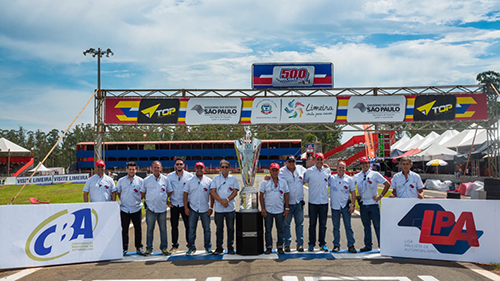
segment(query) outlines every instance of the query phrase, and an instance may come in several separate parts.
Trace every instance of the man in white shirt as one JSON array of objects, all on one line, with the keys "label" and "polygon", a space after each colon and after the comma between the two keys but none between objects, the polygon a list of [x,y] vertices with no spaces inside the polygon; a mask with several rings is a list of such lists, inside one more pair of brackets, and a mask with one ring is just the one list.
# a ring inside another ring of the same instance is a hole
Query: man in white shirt
[{"label": "man in white shirt", "polygon": [[166,220],[167,206],[167,201],[168,193],[172,191],[171,187],[166,177],[161,174],[162,168],[162,164],[158,161],[154,161],[151,167],[153,174],[145,178],[141,190],[141,197],[145,199],[146,209],[147,238],[146,247],[146,255],[152,254],[153,250],[154,229],[157,221],[160,231],[160,250],[163,255],[169,255],[168,249]]},{"label": "man in white shirt", "polygon": [[393,176],[392,182],[392,189],[393,187],[392,195],[393,197],[402,198],[415,198],[424,199],[424,190],[423,184],[421,178],[418,174],[411,171],[412,163],[411,159],[407,157],[400,158],[400,160],[402,171]]},{"label": "man in white shirt", "polygon": [[142,213],[142,201],[140,189],[143,184],[143,179],[136,175],[137,169],[137,164],[134,162],[129,162],[126,164],[127,170],[127,175],[119,179],[117,185],[117,191],[120,201],[120,211],[122,230],[122,238],[124,255],[127,253],[129,241],[129,226],[131,220],[134,227],[134,233],[136,253],[140,255],[144,255],[142,240],[142,231],[141,227]]},{"label": "man in white shirt", "polygon": [[185,238],[188,242],[189,219],[184,210],[184,204],[183,200],[184,192],[184,188],[186,184],[193,176],[191,173],[184,171],[184,161],[181,157],[175,160],[174,171],[167,175],[167,179],[173,191],[168,194],[170,199],[167,203],[170,209],[171,225],[172,247],[168,253],[172,254],[178,251],[179,243],[178,244],[179,230],[178,228],[179,224],[179,216],[181,216],[184,224],[185,230]]},{"label": "man in white shirt", "polygon": [[314,247],[316,242],[316,226],[319,218],[319,228],[318,241],[321,250],[327,252],[330,250],[326,247],[325,234],[326,236],[328,205],[329,198],[328,191],[328,180],[331,174],[331,170],[326,166],[324,164],[324,155],[321,153],[316,153],[315,158],[316,162],[315,165],[306,170],[304,177],[304,183],[308,182],[309,194],[308,210],[309,214],[309,236],[308,251],[314,251]]},{"label": "man in white shirt", "polygon": [[196,251],[196,247],[195,243],[196,237],[196,231],[198,222],[198,218],[200,218],[202,224],[204,237],[204,245],[206,254],[212,254],[211,245],[211,240],[210,217],[213,211],[214,201],[210,194],[210,187],[212,180],[208,177],[204,175],[204,170],[205,166],[203,162],[197,162],[195,165],[195,176],[188,181],[184,189],[184,208],[185,212],[189,217],[188,251],[187,251],[186,255],[193,255]]},{"label": "man in white shirt", "polygon": [[272,163],[270,166],[271,179],[262,181],[259,191],[260,195],[261,213],[265,221],[265,239],[266,249],[265,254],[270,254],[272,251],[272,235],[273,219],[276,223],[277,233],[277,241],[276,245],[278,254],[285,254],[283,247],[284,240],[283,237],[283,219],[289,215],[289,206],[288,202],[289,198],[289,191],[288,186],[285,180],[278,178],[280,166],[276,163]]},{"label": "man in white shirt", "polygon": [[89,196],[90,198],[90,202],[97,202],[116,201],[116,188],[113,179],[105,174],[105,162],[102,160],[97,160],[95,170],[96,174],[89,178],[86,183],[83,189],[83,196],[84,202],[89,202]]},{"label": "man in white shirt", "polygon": [[214,209],[215,213],[216,235],[216,249],[214,254],[222,254],[224,250],[223,247],[223,240],[224,220],[226,221],[227,229],[227,254],[235,254],[234,247],[234,232],[235,210],[235,203],[234,198],[236,197],[239,190],[239,184],[236,178],[229,174],[230,163],[223,159],[220,164],[221,173],[212,179],[211,188],[211,195],[215,201]]},{"label": "man in white shirt", "polygon": [[[379,201],[387,192],[390,187],[389,183],[380,173],[370,170],[370,161],[368,157],[361,157],[360,160],[362,171],[353,177],[359,194],[358,198],[360,203],[360,210],[361,218],[364,229],[364,247],[359,250],[362,252],[372,251],[372,235],[371,224],[373,224],[379,246],[380,248],[380,216]],[[384,185],[384,189],[380,195],[378,193],[378,185],[379,183]]]},{"label": "man in white shirt", "polygon": [[354,246],[355,241],[351,224],[351,215],[354,211],[356,196],[356,188],[353,179],[345,173],[346,169],[346,163],[343,161],[339,161],[337,165],[337,174],[329,178],[328,183],[330,187],[330,200],[332,217],[334,241],[333,242],[334,246],[331,252],[339,252],[340,248],[340,218],[342,215],[347,240],[348,252],[353,253],[357,252]]}]

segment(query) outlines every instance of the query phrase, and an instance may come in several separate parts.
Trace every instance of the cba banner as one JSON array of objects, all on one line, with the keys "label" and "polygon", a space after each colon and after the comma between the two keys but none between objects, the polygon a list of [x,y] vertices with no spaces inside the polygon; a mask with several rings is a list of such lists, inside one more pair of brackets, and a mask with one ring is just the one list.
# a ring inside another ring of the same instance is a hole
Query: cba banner
[{"label": "cba banner", "polygon": [[0,268],[14,268],[87,262],[118,259],[122,259],[122,243],[119,206],[117,202],[100,202],[98,203],[52,204],[44,205],[16,205],[0,206],[0,222],[1,226],[0,231],[0,254],[5,258],[0,259]]},{"label": "cba banner", "polygon": [[381,254],[387,256],[475,262],[500,263],[500,243],[498,243],[498,233],[500,233],[500,221],[498,217],[500,213],[500,206],[496,200],[462,200],[428,199],[382,198],[381,225]]}]

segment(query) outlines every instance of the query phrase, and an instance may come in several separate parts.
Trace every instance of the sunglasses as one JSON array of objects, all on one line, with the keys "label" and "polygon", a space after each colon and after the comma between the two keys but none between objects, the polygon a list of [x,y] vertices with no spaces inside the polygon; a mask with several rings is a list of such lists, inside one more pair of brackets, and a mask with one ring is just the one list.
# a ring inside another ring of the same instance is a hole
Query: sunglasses
[{"label": "sunglasses", "polygon": [[179,166],[185,165],[182,163],[177,163],[174,165]]},{"label": "sunglasses", "polygon": [[221,166],[221,168],[229,168],[229,166]]}]

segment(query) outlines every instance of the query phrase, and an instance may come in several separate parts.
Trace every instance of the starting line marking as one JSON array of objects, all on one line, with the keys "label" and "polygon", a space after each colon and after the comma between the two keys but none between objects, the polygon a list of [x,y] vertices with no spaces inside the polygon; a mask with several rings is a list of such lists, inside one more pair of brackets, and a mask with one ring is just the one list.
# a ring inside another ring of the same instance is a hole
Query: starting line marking
[{"label": "starting line marking", "polygon": [[0,280],[5,281],[15,281],[20,279],[28,275],[41,269],[42,268],[28,268],[30,269],[26,269],[12,275],[6,277],[0,278]]}]

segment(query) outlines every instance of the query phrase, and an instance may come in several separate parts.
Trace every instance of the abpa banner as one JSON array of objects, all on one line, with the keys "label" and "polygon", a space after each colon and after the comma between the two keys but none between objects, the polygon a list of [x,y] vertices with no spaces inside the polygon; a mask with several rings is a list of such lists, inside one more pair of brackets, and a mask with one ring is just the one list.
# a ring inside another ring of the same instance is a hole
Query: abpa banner
[{"label": "abpa banner", "polygon": [[500,221],[496,218],[500,213],[500,204],[494,200],[469,200],[421,199],[385,198],[382,201],[381,226],[381,254],[388,256],[445,260],[479,262],[500,263],[500,245],[498,241],[498,234],[500,230]]}]

